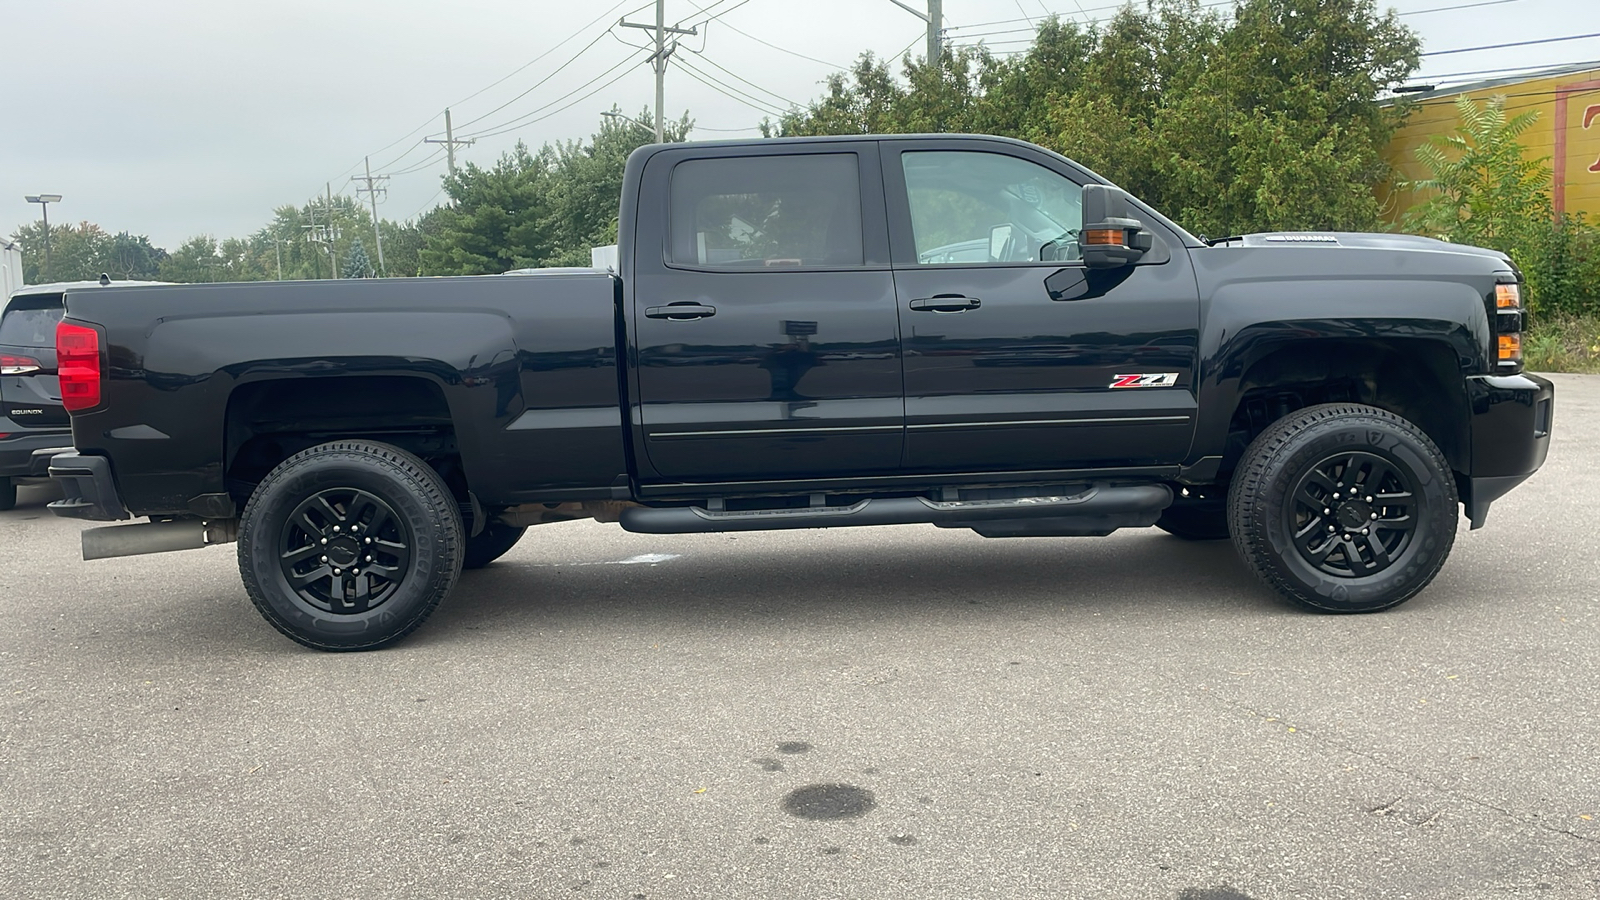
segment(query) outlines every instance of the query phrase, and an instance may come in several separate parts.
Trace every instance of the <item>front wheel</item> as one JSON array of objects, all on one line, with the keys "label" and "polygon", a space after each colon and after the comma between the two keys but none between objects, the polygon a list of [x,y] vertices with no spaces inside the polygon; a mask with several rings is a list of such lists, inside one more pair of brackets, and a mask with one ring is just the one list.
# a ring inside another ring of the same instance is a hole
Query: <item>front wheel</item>
[{"label": "front wheel", "polygon": [[1275,423],[1250,444],[1234,477],[1227,502],[1232,538],[1244,561],[1269,585],[1295,604],[1318,612],[1370,612],[1391,608],[1415,596],[1435,577],[1450,552],[1456,534],[1458,497],[1451,469],[1438,447],[1416,426],[1389,411],[1358,404],[1326,404],[1303,409]]},{"label": "front wheel", "polygon": [[427,463],[398,448],[376,442],[338,441],[315,446],[291,457],[270,472],[251,495],[240,522],[238,560],[246,591],[262,616],[286,636],[306,646],[325,651],[377,650],[402,638],[421,625],[451,589],[461,570],[464,540],[456,501]]}]

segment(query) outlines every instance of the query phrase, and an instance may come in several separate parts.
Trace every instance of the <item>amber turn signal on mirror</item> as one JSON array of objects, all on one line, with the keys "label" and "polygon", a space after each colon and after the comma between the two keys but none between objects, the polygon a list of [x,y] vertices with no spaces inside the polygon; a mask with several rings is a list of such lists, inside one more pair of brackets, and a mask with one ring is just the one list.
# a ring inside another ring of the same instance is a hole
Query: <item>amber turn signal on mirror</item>
[{"label": "amber turn signal on mirror", "polygon": [[1083,241],[1085,245],[1094,246],[1123,246],[1125,242],[1125,230],[1120,228],[1110,229],[1089,229],[1084,232]]}]

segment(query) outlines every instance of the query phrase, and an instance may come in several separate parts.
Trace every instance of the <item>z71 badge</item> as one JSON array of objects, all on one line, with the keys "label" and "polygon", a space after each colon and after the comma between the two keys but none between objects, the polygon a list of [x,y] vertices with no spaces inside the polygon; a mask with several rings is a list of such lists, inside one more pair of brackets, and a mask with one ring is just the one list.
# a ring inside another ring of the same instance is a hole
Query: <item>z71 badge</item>
[{"label": "z71 badge", "polygon": [[1172,387],[1176,385],[1180,373],[1144,373],[1138,374],[1115,375],[1110,388],[1131,388]]}]

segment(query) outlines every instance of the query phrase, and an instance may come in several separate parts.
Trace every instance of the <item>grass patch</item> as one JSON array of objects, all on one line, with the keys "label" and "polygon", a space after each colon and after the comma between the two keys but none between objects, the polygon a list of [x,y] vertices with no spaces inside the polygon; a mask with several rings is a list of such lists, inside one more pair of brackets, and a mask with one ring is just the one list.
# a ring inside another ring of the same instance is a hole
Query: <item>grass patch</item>
[{"label": "grass patch", "polygon": [[1534,323],[1525,339],[1524,368],[1531,371],[1582,373],[1600,373],[1600,315],[1558,316],[1542,317]]}]

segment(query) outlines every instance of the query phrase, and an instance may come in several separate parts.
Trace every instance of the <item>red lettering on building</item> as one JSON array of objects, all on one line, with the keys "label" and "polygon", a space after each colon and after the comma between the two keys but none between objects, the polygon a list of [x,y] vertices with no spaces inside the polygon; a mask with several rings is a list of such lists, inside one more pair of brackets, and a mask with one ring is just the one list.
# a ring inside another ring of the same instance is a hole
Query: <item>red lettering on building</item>
[{"label": "red lettering on building", "polygon": [[[1588,106],[1584,112],[1582,125],[1583,129],[1588,130],[1600,117],[1600,104]],[[1596,161],[1588,167],[1588,171],[1594,173],[1600,173],[1600,157],[1597,157]]]}]

